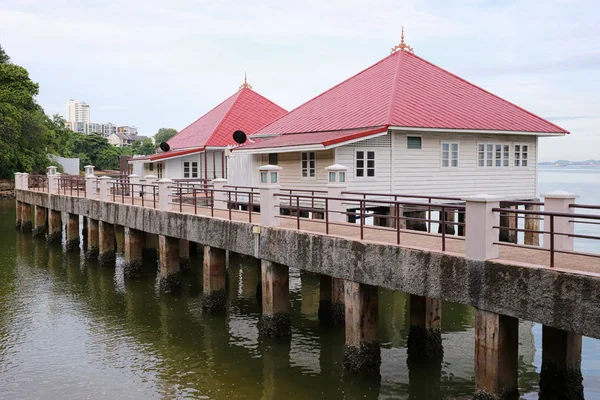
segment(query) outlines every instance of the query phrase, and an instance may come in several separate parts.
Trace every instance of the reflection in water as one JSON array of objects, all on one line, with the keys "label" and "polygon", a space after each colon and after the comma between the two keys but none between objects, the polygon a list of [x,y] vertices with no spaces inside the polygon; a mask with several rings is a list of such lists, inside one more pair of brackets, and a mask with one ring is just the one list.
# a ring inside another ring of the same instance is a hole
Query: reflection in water
[{"label": "reflection in water", "polygon": [[[192,255],[190,271],[183,278],[183,288],[179,294],[157,295],[154,289],[156,260],[146,261],[144,274],[139,280],[123,280],[122,259],[117,259],[117,268],[106,268],[84,260],[82,252],[66,253],[62,244],[47,246],[44,241],[14,230],[14,202],[0,202],[0,234],[6,238],[0,258],[0,385],[6,398],[80,398],[84,397],[131,398],[180,398],[277,399],[281,398],[408,399],[433,399],[467,397],[473,393],[474,321],[472,308],[450,303],[443,304],[442,328],[445,354],[443,361],[431,364],[408,364],[405,347],[408,330],[407,297],[401,293],[380,289],[379,333],[382,345],[381,377],[377,378],[344,373],[343,369],[344,329],[320,326],[317,317],[319,298],[319,276],[290,269],[290,296],[293,330],[292,337],[275,339],[259,337],[257,326],[261,310],[255,296],[260,273],[255,265],[242,258],[231,257],[229,272],[229,295],[226,315],[204,316],[201,308],[202,276],[200,254]],[[520,388],[530,398],[537,398],[539,358],[536,352],[537,333],[531,323],[522,322],[520,328]]]}]

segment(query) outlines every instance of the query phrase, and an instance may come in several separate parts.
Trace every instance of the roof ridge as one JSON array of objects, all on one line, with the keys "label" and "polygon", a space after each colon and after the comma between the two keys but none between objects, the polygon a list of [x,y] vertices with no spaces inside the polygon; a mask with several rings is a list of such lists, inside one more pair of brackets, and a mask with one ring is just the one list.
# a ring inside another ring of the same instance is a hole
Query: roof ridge
[{"label": "roof ridge", "polygon": [[[397,53],[392,53],[368,67],[364,69],[344,80],[339,83],[316,96],[306,101],[300,105],[293,109],[288,112],[288,114],[293,112],[299,109],[309,103],[321,97],[335,89],[348,81],[365,72],[377,66],[389,58],[395,56]],[[257,131],[257,133],[261,131],[285,116],[285,115],[266,125],[262,128]]]},{"label": "roof ridge", "polygon": [[[235,92],[235,93],[228,97],[220,103],[208,111],[182,129],[178,131],[177,135],[178,134],[184,130],[188,128],[222,105],[232,98],[232,97],[237,96],[241,93],[241,89]],[[218,127],[227,114],[228,114],[232,107],[238,99],[236,98],[235,100],[229,108],[226,114],[221,121],[217,127],[218,129]],[[216,127],[211,134],[209,138],[210,139],[216,130]],[[167,141],[167,143],[172,139],[172,138]],[[176,135],[172,137],[174,138]]]},{"label": "roof ridge", "polygon": [[411,52],[409,55],[415,57],[424,62],[450,75],[471,86],[500,100],[505,103],[510,105],[528,114],[549,124],[555,127],[561,131],[566,133],[570,133],[563,128],[525,109],[520,106],[505,99],[471,82],[423,58]]},{"label": "roof ridge", "polygon": [[368,129],[376,129],[380,128],[391,125],[389,124],[382,124],[384,125],[379,125],[360,127],[347,128],[337,129],[319,130],[315,131],[291,132],[290,132],[279,134],[276,136],[295,135],[309,134],[318,133],[340,132],[342,131],[354,131]]},{"label": "roof ridge", "polygon": [[391,125],[394,106],[395,105],[397,92],[399,88],[398,79],[401,63],[402,56],[398,53],[404,52],[401,50],[393,54],[398,54],[398,58],[396,68],[393,79],[393,88],[390,99],[390,103],[388,111],[387,123]]},{"label": "roof ridge", "polygon": [[251,90],[247,88],[242,88],[242,89],[237,92],[236,91],[237,96],[227,111],[214,129],[211,133],[209,137],[207,138],[206,143],[209,143],[210,141],[230,114],[239,100],[242,94],[245,90]]}]

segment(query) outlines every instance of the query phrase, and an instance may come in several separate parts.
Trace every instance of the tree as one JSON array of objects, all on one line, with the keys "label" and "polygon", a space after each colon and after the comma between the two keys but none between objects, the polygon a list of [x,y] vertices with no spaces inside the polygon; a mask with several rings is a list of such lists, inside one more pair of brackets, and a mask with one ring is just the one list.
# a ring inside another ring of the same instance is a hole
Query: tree
[{"label": "tree", "polygon": [[131,151],[132,155],[146,155],[153,154],[155,150],[156,147],[150,138],[149,140],[149,138],[142,141],[134,141],[131,147]]},{"label": "tree", "polygon": [[6,64],[10,63],[10,58],[4,51],[1,45],[0,46],[0,64]]},{"label": "tree", "polygon": [[172,137],[178,133],[176,129],[170,128],[160,128],[156,134],[155,135],[155,141],[158,145],[163,142],[165,142],[172,138]]},{"label": "tree", "polygon": [[113,146],[111,146],[108,148],[103,150],[99,153],[97,157],[94,165],[100,170],[119,170],[120,166],[120,157],[122,153],[121,149]]}]

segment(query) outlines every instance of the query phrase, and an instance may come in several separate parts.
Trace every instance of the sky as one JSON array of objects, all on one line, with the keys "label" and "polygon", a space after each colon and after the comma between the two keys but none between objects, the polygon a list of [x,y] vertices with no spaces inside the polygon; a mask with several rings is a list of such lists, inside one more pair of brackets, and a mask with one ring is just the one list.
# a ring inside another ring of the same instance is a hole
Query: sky
[{"label": "sky", "polygon": [[406,42],[414,48],[416,54],[570,131],[570,136],[540,139],[539,161],[600,159],[600,6],[596,0],[496,1],[488,0],[374,0],[370,1],[346,0],[261,1],[243,0],[0,0],[0,43],[14,63],[27,67],[32,79],[40,84],[39,102],[48,114],[65,114],[68,99],[84,101],[91,105],[91,122],[111,122],[122,125],[136,125],[141,135],[153,135],[161,126],[182,129],[238,90],[246,71],[255,90],[288,110],[292,109],[388,55],[392,47],[399,43],[401,27],[405,27]]}]

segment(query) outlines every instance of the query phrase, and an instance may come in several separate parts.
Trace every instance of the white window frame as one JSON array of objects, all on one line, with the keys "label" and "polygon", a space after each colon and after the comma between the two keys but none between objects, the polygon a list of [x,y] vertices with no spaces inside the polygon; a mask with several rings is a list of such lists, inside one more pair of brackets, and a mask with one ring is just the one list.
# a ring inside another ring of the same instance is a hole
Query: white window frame
[{"label": "white window frame", "polygon": [[[441,168],[458,168],[460,165],[460,146],[458,141],[440,141],[441,159]],[[449,158],[445,159],[444,154],[445,156],[444,145],[448,144],[448,157]],[[455,152],[456,156],[456,165],[452,165],[452,161],[454,161],[453,156]],[[452,150],[452,145],[456,145],[456,151]],[[444,161],[448,161],[448,165],[444,165]]]},{"label": "white window frame", "polygon": [[157,163],[157,177],[158,179],[162,179],[163,177],[164,167],[163,163]]},{"label": "white window frame", "polygon": [[[306,152],[301,152],[301,179],[316,179],[316,167],[317,159],[315,151],[310,151]],[[311,161],[311,155],[314,155],[314,157]],[[310,166],[312,160],[314,164]],[[306,160],[303,158],[306,154]]]},{"label": "white window frame", "polygon": [[[532,146],[528,143],[525,144],[520,143],[514,144],[513,153],[514,154],[513,165],[516,168],[528,168],[530,165],[529,161],[530,161],[529,155],[531,147]],[[526,147],[526,149],[523,148]]]},{"label": "white window frame", "polygon": [[[511,160],[510,156],[511,152],[511,144],[504,142],[478,142],[477,145],[476,160],[478,168],[509,168],[511,165]],[[483,158],[480,158],[481,146],[484,146],[483,154]],[[500,156],[498,159],[498,145],[500,148],[499,152]],[[480,165],[480,161],[483,161],[483,165]]]},{"label": "white window frame", "polygon": [[[355,149],[354,156],[354,172],[355,178],[360,179],[376,179],[377,174],[376,149],[361,148]],[[358,155],[359,151],[363,153],[363,167],[358,167],[358,162],[359,160]],[[373,153],[373,166],[369,168],[368,163],[369,159],[368,157],[369,153]],[[368,175],[368,170],[373,169],[373,175],[371,176]],[[360,177],[358,173],[359,169],[363,170],[363,175]]]},{"label": "white window frame", "polygon": [[[199,175],[198,170],[199,165],[198,161],[183,161],[182,165],[183,177],[184,178],[192,178],[190,179],[198,178]],[[195,173],[193,172],[194,168],[194,163],[195,165],[196,171]],[[187,177],[186,174],[186,168],[188,169],[187,173]]]}]

